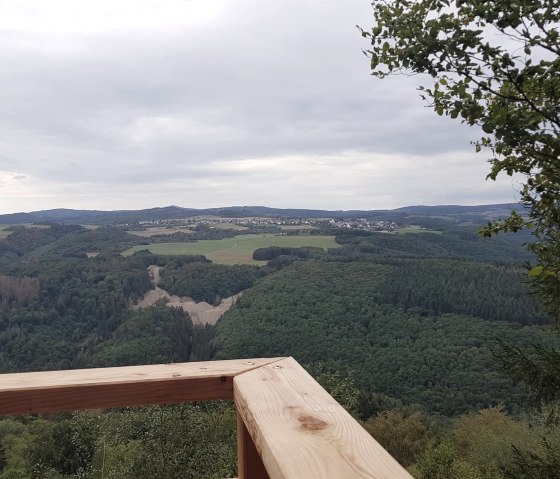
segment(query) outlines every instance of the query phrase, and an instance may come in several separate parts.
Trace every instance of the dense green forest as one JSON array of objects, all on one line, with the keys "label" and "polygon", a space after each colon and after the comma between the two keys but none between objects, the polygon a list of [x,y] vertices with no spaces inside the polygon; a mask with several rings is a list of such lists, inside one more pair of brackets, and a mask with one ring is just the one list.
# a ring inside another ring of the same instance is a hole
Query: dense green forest
[{"label": "dense green forest", "polygon": [[219,477],[232,477],[236,469],[235,445],[236,425],[235,409],[226,402],[207,403],[141,408],[104,412],[82,412],[48,417],[8,418],[0,421],[0,478],[45,478],[52,479],[75,478],[140,479],[167,478],[212,479]]},{"label": "dense green forest", "polygon": [[350,232],[338,232],[336,241],[347,247],[330,251],[333,255],[338,253],[343,256],[362,254],[370,254],[376,256],[418,258],[445,258],[466,259],[496,263],[518,263],[526,261],[532,258],[528,251],[521,246],[519,239],[512,235],[506,235],[490,240],[486,240],[477,235],[475,227],[453,227],[437,232],[423,232],[415,234],[390,234],[373,232],[366,235],[360,231]]},{"label": "dense green forest", "polygon": [[[0,372],[56,369],[210,359],[213,351],[213,329],[193,324],[187,314],[180,310],[159,306],[137,311],[130,308],[132,303],[153,287],[146,269],[148,265],[156,263],[178,265],[183,261],[145,254],[125,258],[119,255],[101,255],[91,259],[66,261],[27,262],[17,267],[19,276],[7,275],[0,277],[0,299],[5,296],[9,284],[16,282],[16,278],[35,278],[40,287],[31,298],[22,294],[20,299],[12,299],[0,316]],[[190,257],[195,265],[201,258]]]},{"label": "dense green forest", "polygon": [[[432,270],[430,260],[400,260],[380,263],[358,261],[349,263],[307,261],[294,263],[276,274],[266,278],[242,297],[234,309],[230,310],[218,324],[219,358],[278,356],[292,355],[302,363],[324,362],[337,370],[348,371],[360,389],[369,393],[380,393],[397,398],[407,404],[417,404],[429,412],[450,416],[506,402],[512,406],[519,405],[522,397],[495,369],[491,351],[497,337],[522,345],[545,341],[550,336],[537,327],[523,326],[542,320],[542,316],[530,317],[539,310],[531,297],[519,294],[522,276],[520,271],[498,266],[451,261],[446,264],[447,275],[438,275],[443,267],[438,259]],[[507,309],[498,313],[493,302],[496,297]],[[420,278],[422,284],[417,295],[410,283]],[[436,290],[442,292],[438,297],[422,295]]]},{"label": "dense green forest", "polygon": [[[159,256],[143,251],[126,258],[118,253],[143,240],[116,228],[87,229],[74,226],[13,227],[10,235],[0,241],[0,372],[142,364],[241,357],[293,356],[308,368],[364,425],[377,439],[419,479],[530,477],[530,461],[554,465],[559,437],[546,421],[547,411],[535,412],[526,395],[498,367],[493,354],[499,350],[498,338],[517,346],[560,343],[548,328],[546,315],[530,293],[522,263],[531,257],[518,242],[508,237],[490,241],[482,240],[469,228],[439,224],[437,233],[397,234],[335,231],[340,248],[325,251],[315,248],[266,248],[255,251],[255,258],[268,261],[267,266],[217,266],[202,256]],[[234,415],[231,404],[214,403],[0,420],[0,478],[185,477],[223,477],[235,475]],[[241,292],[243,297],[213,326],[194,324],[184,310],[168,307],[164,301],[143,309],[131,308],[153,286],[147,271],[149,265],[161,266],[161,287],[177,295],[218,304],[222,298]]]},{"label": "dense green forest", "polygon": [[201,262],[196,262],[181,266],[173,264],[166,265],[162,272],[160,286],[175,295],[192,297],[195,301],[204,301],[211,304],[219,304],[222,298],[228,297],[252,287],[258,279],[266,274],[265,269],[257,266],[243,265],[228,266]]},{"label": "dense green forest", "polygon": [[114,331],[129,313],[129,301],[140,296],[152,286],[142,261],[114,256],[84,260],[77,260],[69,262],[32,263],[23,265],[19,270],[22,275],[37,277],[41,285],[38,296],[20,305],[15,305],[2,314],[0,324],[0,369],[4,371],[54,369],[75,367],[82,363],[81,358],[96,344],[111,337]]}]

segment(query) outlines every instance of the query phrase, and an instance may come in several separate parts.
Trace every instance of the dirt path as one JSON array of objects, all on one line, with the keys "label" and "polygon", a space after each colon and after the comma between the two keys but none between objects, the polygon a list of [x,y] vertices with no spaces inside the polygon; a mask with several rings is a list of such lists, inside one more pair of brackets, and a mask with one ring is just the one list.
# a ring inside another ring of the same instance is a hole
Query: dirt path
[{"label": "dirt path", "polygon": [[154,285],[157,286],[159,285],[161,276],[160,271],[161,273],[161,267],[159,266],[153,265],[149,265],[147,269],[151,280]]},{"label": "dirt path", "polygon": [[172,295],[158,286],[160,282],[161,274],[161,266],[152,265],[148,267],[148,273],[156,289],[148,291],[139,302],[131,307],[135,310],[151,306],[161,299],[168,299],[167,306],[172,307],[179,307],[188,312],[194,324],[215,324],[221,315],[231,308],[231,307],[243,293],[239,293],[227,298],[222,299],[221,303],[217,306],[213,306],[205,302],[195,302],[191,298]]}]

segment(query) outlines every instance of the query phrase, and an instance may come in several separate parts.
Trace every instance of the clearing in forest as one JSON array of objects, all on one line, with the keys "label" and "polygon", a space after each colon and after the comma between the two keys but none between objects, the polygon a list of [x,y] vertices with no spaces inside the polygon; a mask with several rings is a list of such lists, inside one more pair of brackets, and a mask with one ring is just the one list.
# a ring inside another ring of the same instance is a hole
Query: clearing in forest
[{"label": "clearing in forest", "polygon": [[135,310],[152,306],[159,301],[163,299],[167,301],[166,305],[170,307],[179,307],[188,313],[194,324],[215,324],[220,317],[233,306],[242,293],[231,296],[227,298],[223,298],[219,305],[215,306],[209,304],[205,302],[195,302],[191,298],[172,295],[159,287],[161,267],[154,265],[148,266],[148,272],[155,289],[149,291],[131,308]]},{"label": "clearing in forest", "polygon": [[264,263],[252,260],[252,254],[256,249],[273,246],[286,247],[319,247],[324,249],[339,247],[334,236],[310,235],[304,235],[248,234],[217,240],[204,240],[191,243],[159,243],[148,245],[137,245],[125,251],[123,255],[127,256],[141,250],[148,250],[155,254],[168,255],[204,255],[214,263],[225,264],[259,264]]}]

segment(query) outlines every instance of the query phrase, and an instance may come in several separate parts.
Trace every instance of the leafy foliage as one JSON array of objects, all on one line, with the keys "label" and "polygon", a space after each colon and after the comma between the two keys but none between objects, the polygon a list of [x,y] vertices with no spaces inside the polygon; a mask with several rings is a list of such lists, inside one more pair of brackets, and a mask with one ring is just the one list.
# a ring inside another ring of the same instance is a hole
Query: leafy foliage
[{"label": "leafy foliage", "polygon": [[[528,256],[512,242],[482,240],[462,227],[447,231],[401,235],[338,232],[343,247],[325,252],[307,248],[263,251],[273,256],[268,267],[213,265],[202,256],[158,256],[145,251],[126,258],[110,252],[122,249],[120,233],[97,236],[95,242],[82,245],[102,252],[96,258],[81,259],[78,237],[94,238],[75,231],[37,244],[8,265],[9,276],[0,276],[1,291],[12,291],[11,305],[0,314],[0,367],[5,371],[100,366],[209,359],[215,355],[222,357],[293,355],[351,412],[361,417],[372,434],[421,477],[501,478],[502,465],[514,474],[528,469],[534,455],[553,464],[554,454],[543,447],[515,443],[527,465],[510,460],[509,430],[520,436],[529,434],[522,419],[495,434],[485,433],[480,421],[453,422],[447,435],[441,421],[426,414],[456,415],[504,402],[514,412],[524,405],[523,394],[498,374],[491,353],[496,335],[520,346],[544,340],[544,313],[527,293],[519,263]],[[129,409],[123,413],[84,413],[51,418],[29,418],[0,420],[0,478],[17,477],[71,478],[110,477],[224,477],[234,475],[234,413],[228,404]],[[216,302],[219,298],[247,288],[242,298],[218,324],[219,341],[214,337],[215,326],[194,326],[185,312],[161,304],[133,312],[130,305],[152,287],[146,268],[150,265],[161,265],[165,282],[172,277],[177,293]],[[31,295],[13,295],[13,290],[28,284],[39,286]],[[507,465],[495,459],[507,446]],[[497,446],[484,449],[477,436]],[[552,348],[556,342],[551,336],[545,343]],[[555,437],[541,434],[552,445]],[[484,450],[496,451],[483,459]]]},{"label": "leafy foliage", "polygon": [[517,263],[530,260],[534,257],[514,242],[508,240],[510,235],[497,239],[486,240],[475,234],[471,228],[454,228],[441,234],[427,233],[396,235],[391,235],[380,233],[372,233],[365,235],[360,232],[356,234],[340,233],[336,236],[336,241],[347,246],[346,248],[330,249],[329,253],[334,256],[347,257],[351,255],[355,257],[365,254],[388,257],[422,258],[463,259],[482,261],[506,263]]},{"label": "leafy foliage", "polygon": [[511,479],[556,479],[560,478],[560,437],[557,432],[556,436],[542,438],[540,447],[538,452],[514,450],[517,454],[512,464],[504,467],[504,473],[506,478]]},{"label": "leafy foliage", "polygon": [[501,231],[516,231],[525,226],[532,228],[536,239],[530,248],[538,257],[538,268],[532,271],[539,280],[537,286],[552,316],[560,322],[560,181],[560,96],[560,35],[557,27],[560,20],[560,3],[556,0],[549,1],[535,0],[519,2],[482,2],[471,0],[397,0],[385,1],[373,1],[374,23],[371,31],[361,31],[371,44],[369,54],[373,76],[384,78],[392,73],[404,71],[429,75],[433,80],[431,87],[420,86],[423,96],[438,114],[461,119],[465,124],[479,126],[485,134],[476,145],[477,151],[483,150],[491,152],[489,178],[494,179],[501,173],[521,175],[525,177],[520,194],[521,202],[527,207],[530,218],[525,218],[514,211],[507,220],[490,224],[484,232],[489,235]]},{"label": "leafy foliage", "polygon": [[[341,263],[311,261],[297,262],[275,274],[267,277],[246,293],[230,311],[224,315],[217,325],[220,344],[217,355],[222,358],[274,356],[292,355],[302,363],[322,362],[343,371],[352,371],[356,386],[366,392],[375,392],[398,398],[408,404],[419,404],[431,412],[452,415],[507,401],[509,405],[522,403],[522,396],[499,375],[494,365],[491,350],[496,346],[495,337],[505,337],[517,343],[527,344],[547,337],[539,328],[521,328],[514,311],[530,311],[531,298],[516,292],[515,277],[520,284],[520,273],[513,270],[495,268],[494,275],[505,275],[506,281],[498,280],[507,290],[499,292],[509,299],[510,321],[500,321],[492,307],[484,307],[484,297],[490,304],[493,298],[484,291],[492,291],[493,275],[480,275],[480,281],[465,284],[461,289],[461,280],[468,275],[476,276],[476,264],[447,262],[448,281],[458,280],[456,286],[449,286],[449,298],[455,297],[459,305],[468,303],[468,298],[483,298],[482,306],[472,308],[471,315],[451,313],[453,306],[436,274],[429,275],[428,259],[423,274],[412,281],[441,286],[441,300],[419,295],[405,309],[388,301],[400,293],[402,282],[406,287],[405,270],[410,267],[409,261],[394,261]],[[483,272],[488,265],[479,265],[479,270]],[[440,271],[436,261],[434,271]]]},{"label": "leafy foliage", "polygon": [[368,419],[364,425],[365,429],[402,465],[406,467],[411,465],[416,462],[416,457],[427,445],[432,436],[431,432],[425,422],[421,415],[417,412],[409,414],[401,410],[388,410]]},{"label": "leafy foliage", "polygon": [[527,287],[523,280],[523,269],[518,267],[466,262],[455,262],[436,260],[409,260],[396,263],[393,272],[384,284],[382,301],[408,309],[417,307],[424,314],[433,314],[450,313],[465,314],[491,320],[515,322],[525,325],[548,323],[548,318],[540,305],[533,297],[527,295]]},{"label": "leafy foliage", "polygon": [[242,265],[229,266],[210,263],[197,262],[181,266],[169,265],[162,270],[160,286],[173,294],[181,296],[188,296],[197,301],[205,301],[210,304],[219,304],[222,298],[228,297],[247,289],[254,285],[258,278],[262,277],[266,272],[258,266]]},{"label": "leafy foliage", "polygon": [[213,327],[208,325],[194,325],[188,315],[180,308],[170,308],[164,305],[155,306],[128,314],[126,319],[115,331],[111,338],[99,344],[87,360],[87,364],[99,367],[104,367],[117,365],[156,364],[171,362],[182,362],[200,360],[207,360],[212,357],[214,350],[213,338],[214,334]]},{"label": "leafy foliage", "polygon": [[557,402],[560,398],[560,377],[558,373],[560,369],[560,351],[542,344],[533,345],[530,352],[503,342],[502,349],[496,353],[496,357],[502,369],[510,375],[516,383],[524,384],[528,389],[534,400],[540,405]]},{"label": "leafy foliage", "polygon": [[4,240],[0,241],[0,267],[14,262],[20,259],[28,253],[50,243],[52,243],[68,234],[85,230],[79,226],[50,225],[45,227],[33,227],[15,226],[11,228],[12,232]]},{"label": "leafy foliage", "polygon": [[20,423],[8,418],[0,421],[0,449],[4,454],[0,478],[5,479],[11,478],[90,479],[102,477],[109,479],[196,478],[232,477],[236,470],[235,451],[235,410],[229,403],[216,402],[204,404],[186,404],[90,413],[77,413],[53,420],[42,418],[28,418]]},{"label": "leafy foliage", "polygon": [[440,439],[431,442],[417,457],[417,461],[410,469],[417,479],[447,478],[498,479],[532,479],[536,478],[549,479],[558,477],[558,447],[560,436],[557,430],[543,427],[542,418],[534,414],[519,418],[508,416],[501,408],[489,408],[459,418],[453,422],[447,432],[440,433]]},{"label": "leafy foliage", "polygon": [[53,369],[70,368],[78,357],[100,341],[108,338],[122,321],[128,311],[130,301],[144,294],[152,286],[142,261],[117,257],[101,258],[43,265],[35,270],[34,265],[21,273],[37,274],[41,284],[39,295],[29,303],[0,314],[0,368],[5,371]]}]

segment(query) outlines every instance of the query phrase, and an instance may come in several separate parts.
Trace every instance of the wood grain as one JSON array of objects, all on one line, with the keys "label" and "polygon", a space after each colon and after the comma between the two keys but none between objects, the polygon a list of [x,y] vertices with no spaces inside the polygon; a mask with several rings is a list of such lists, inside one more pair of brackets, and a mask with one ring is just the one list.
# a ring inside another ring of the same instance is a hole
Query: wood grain
[{"label": "wood grain", "polygon": [[0,375],[0,415],[7,415],[180,402],[193,400],[234,399],[238,410],[239,479],[298,479],[335,478],[412,479],[408,473],[292,358],[255,359],[78,370],[8,374]]},{"label": "wood grain", "polygon": [[92,369],[7,374],[0,375],[0,415],[8,415],[90,409],[170,403],[197,400],[230,399],[233,397],[233,376],[275,362],[278,358],[270,359],[256,359],[202,362]]},{"label": "wood grain", "polygon": [[292,358],[287,358],[234,377],[234,398],[239,412],[271,479],[299,479],[332,478],[348,479],[359,478],[390,479],[412,479],[411,475],[403,468]]},{"label": "wood grain", "polygon": [[259,454],[247,429],[239,412],[237,415],[237,435],[238,457],[238,469],[239,479],[270,479],[268,474],[263,464]]}]

